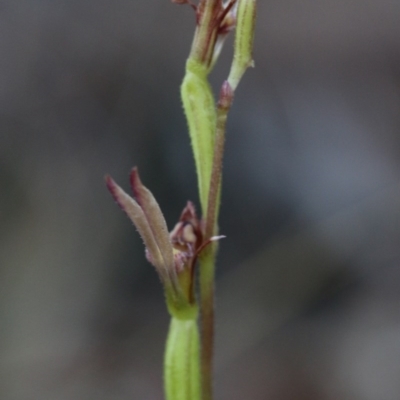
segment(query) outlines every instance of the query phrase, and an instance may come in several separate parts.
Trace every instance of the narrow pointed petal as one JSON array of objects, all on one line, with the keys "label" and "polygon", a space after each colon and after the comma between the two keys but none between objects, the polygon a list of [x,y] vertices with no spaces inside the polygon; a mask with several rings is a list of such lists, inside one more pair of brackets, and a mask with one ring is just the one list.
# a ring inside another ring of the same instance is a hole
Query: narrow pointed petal
[{"label": "narrow pointed petal", "polygon": [[159,206],[153,195],[141,182],[137,168],[133,168],[130,175],[131,186],[135,197],[138,203],[142,209],[147,219],[149,225],[164,261],[164,263],[169,275],[174,282],[176,279],[176,272],[174,266],[173,248],[170,241],[169,234],[166,222]]},{"label": "narrow pointed petal", "polygon": [[146,247],[151,256],[154,265],[162,280],[165,281],[169,275],[164,265],[164,261],[150,225],[147,218],[139,204],[120,188],[111,177],[107,175],[105,178],[107,187],[114,199],[121,208],[128,216],[135,226],[143,240]]}]

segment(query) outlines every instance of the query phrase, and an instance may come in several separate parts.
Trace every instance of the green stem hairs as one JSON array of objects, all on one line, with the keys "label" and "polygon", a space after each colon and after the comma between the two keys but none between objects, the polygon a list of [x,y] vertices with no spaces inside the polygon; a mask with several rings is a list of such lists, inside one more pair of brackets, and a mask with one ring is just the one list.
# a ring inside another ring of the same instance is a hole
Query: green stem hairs
[{"label": "green stem hairs", "polygon": [[[202,218],[198,218],[193,204],[188,202],[173,230],[169,233],[163,214],[153,195],[141,182],[137,168],[131,170],[130,179],[133,197],[125,193],[110,176],[106,176],[106,184],[115,200],[133,222],[145,243],[147,260],[154,265],[163,284],[167,306],[171,319],[166,346],[164,365],[164,380],[166,400],[212,400],[212,373],[214,329],[214,277],[217,243],[224,236],[218,236],[218,217],[220,205],[222,169],[227,118],[237,86],[247,68],[253,65],[252,52],[256,11],[256,0],[200,0],[197,5],[187,0],[172,0],[176,3],[188,4],[195,10],[197,25],[181,88],[181,95],[190,135],[197,173]],[[234,56],[229,74],[220,91],[219,98],[216,103],[207,77],[217,61],[225,37],[231,30],[235,30]],[[198,262],[199,273],[196,275],[195,267]],[[195,293],[198,285],[200,294]],[[195,283],[198,274],[199,284]]]}]

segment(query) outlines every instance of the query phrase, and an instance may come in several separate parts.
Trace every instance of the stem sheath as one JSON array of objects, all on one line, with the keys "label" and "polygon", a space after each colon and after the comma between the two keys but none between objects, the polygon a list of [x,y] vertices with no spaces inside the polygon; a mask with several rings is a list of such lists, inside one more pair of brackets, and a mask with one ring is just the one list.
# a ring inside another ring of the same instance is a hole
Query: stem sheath
[{"label": "stem sheath", "polygon": [[164,372],[166,400],[201,400],[201,381],[199,363],[199,337],[197,319],[182,320],[172,317],[169,330],[166,347]]}]

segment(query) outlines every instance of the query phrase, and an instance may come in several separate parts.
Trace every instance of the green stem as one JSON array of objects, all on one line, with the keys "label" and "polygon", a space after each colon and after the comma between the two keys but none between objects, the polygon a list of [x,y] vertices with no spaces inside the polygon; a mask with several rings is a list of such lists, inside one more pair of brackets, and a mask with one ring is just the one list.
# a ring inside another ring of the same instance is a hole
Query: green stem
[{"label": "green stem", "polygon": [[199,364],[199,334],[198,330],[197,319],[193,319],[183,320],[172,317],[167,340],[165,358],[164,373],[166,400],[201,400],[201,380]]},{"label": "green stem", "polygon": [[[200,198],[205,224],[204,240],[206,241],[218,233],[218,217],[220,205],[222,170],[227,116],[232,104],[234,91],[246,69],[253,64],[251,56],[253,41],[256,6],[256,0],[238,0],[238,6],[234,58],[228,79],[222,87],[216,112],[214,106],[212,93],[207,78],[211,68],[215,44],[223,20],[219,19],[225,5],[221,0],[200,0],[197,11],[198,23],[190,55],[186,67],[186,74],[181,89],[183,104],[188,123],[195,159],[199,185]],[[201,324],[202,328],[201,345],[202,400],[212,400],[212,383],[214,336],[214,287],[215,265],[217,247],[214,243],[201,254],[200,261],[200,276]]]},{"label": "green stem", "polygon": [[[203,400],[212,400],[212,383],[213,369],[214,337],[214,307],[215,267],[217,246],[214,242],[208,249],[206,249],[200,259],[200,283],[201,305],[202,345],[201,359],[202,385]],[[233,100],[233,93],[229,84],[225,82],[222,88],[217,109],[217,117],[214,153],[208,200],[205,234],[206,239],[218,233],[218,213],[219,215],[223,159],[227,116]]]}]

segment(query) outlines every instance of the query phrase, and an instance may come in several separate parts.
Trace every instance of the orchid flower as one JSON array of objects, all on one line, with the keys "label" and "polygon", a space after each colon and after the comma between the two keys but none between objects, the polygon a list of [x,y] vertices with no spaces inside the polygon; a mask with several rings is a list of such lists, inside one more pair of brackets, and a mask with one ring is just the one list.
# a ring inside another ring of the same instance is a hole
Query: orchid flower
[{"label": "orchid flower", "polygon": [[169,235],[167,225],[159,206],[152,193],[142,184],[137,168],[133,168],[130,174],[130,183],[134,198],[129,196],[110,176],[106,175],[106,184],[115,201],[127,215],[136,227],[145,245],[147,259],[155,268],[165,289],[168,307],[172,315],[177,316],[183,319],[197,312],[197,307],[194,292],[194,268],[197,257],[204,247],[211,242],[222,238],[222,236],[216,236],[203,243],[203,237],[201,223],[197,216],[193,203],[188,202],[182,213],[178,222]]}]

